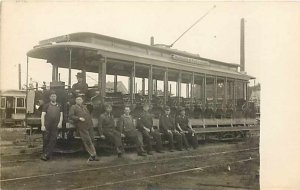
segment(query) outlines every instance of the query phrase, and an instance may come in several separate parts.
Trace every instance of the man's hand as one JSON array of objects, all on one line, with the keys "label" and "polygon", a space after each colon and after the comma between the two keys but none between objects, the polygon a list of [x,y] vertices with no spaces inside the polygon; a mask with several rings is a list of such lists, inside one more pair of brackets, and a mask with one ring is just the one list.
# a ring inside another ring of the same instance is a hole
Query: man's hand
[{"label": "man's hand", "polygon": [[125,138],[125,134],[121,133],[121,137],[124,138]]},{"label": "man's hand", "polygon": [[101,140],[102,139],[105,139],[105,136],[104,135],[100,135]]},{"label": "man's hand", "polygon": [[62,123],[58,123],[57,128],[61,129],[62,127]]},{"label": "man's hand", "polygon": [[83,122],[86,120],[82,117],[80,117],[79,120]]},{"label": "man's hand", "polygon": [[150,133],[150,129],[149,129],[145,127],[144,128],[145,130]]},{"label": "man's hand", "polygon": [[171,130],[167,130],[168,133],[172,133],[172,131]]},{"label": "man's hand", "polygon": [[41,126],[41,131],[45,131],[46,130],[45,126]]}]

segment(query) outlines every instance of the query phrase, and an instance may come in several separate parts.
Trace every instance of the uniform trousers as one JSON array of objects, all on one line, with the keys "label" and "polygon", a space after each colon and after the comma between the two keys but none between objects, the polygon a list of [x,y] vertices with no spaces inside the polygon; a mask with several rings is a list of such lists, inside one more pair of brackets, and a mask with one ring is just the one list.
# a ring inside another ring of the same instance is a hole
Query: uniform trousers
[{"label": "uniform trousers", "polygon": [[94,131],[93,127],[86,128],[88,127],[85,126],[78,126],[77,128],[82,141],[84,146],[86,150],[90,155],[91,156],[96,156],[96,151],[94,145]]},{"label": "uniform trousers", "polygon": [[181,134],[178,132],[170,132],[172,133],[167,132],[163,132],[163,133],[167,138],[169,142],[169,147],[170,149],[174,149],[174,139],[177,143],[177,145],[178,149],[182,149],[183,144],[182,143],[182,134]]},{"label": "uniform trousers", "polygon": [[146,150],[148,151],[152,151],[152,146],[151,141],[152,143],[151,139],[153,138],[156,144],[156,149],[157,151],[161,151],[162,149],[162,142],[160,133],[157,131],[153,131],[149,132],[145,130],[142,130],[141,132],[145,141],[146,145]]},{"label": "uniform trousers", "polygon": [[111,130],[103,130],[103,133],[106,138],[109,142],[113,143],[116,148],[122,147],[121,133],[118,131],[113,129]]},{"label": "uniform trousers", "polygon": [[181,133],[183,138],[183,142],[186,148],[190,146],[188,145],[191,144],[193,148],[197,148],[198,147],[198,143],[197,136],[189,129],[186,131]]},{"label": "uniform trousers", "polygon": [[131,141],[138,147],[142,147],[143,145],[143,139],[142,135],[139,131],[135,130],[131,130],[129,131],[125,131],[123,132],[126,137],[127,138]]},{"label": "uniform trousers", "polygon": [[43,133],[43,154],[47,157],[51,157],[56,144],[58,131],[57,124],[57,123],[53,124],[50,124],[45,126],[46,130]]}]

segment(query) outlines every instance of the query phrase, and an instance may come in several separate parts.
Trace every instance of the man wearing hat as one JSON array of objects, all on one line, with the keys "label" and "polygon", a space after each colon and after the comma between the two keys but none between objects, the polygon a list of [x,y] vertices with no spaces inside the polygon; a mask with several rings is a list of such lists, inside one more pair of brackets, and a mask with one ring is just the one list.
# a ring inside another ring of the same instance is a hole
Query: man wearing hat
[{"label": "man wearing hat", "polygon": [[83,98],[86,97],[88,90],[88,86],[83,80],[83,73],[79,72],[76,76],[78,81],[77,83],[73,84],[72,89],[73,94],[76,96],[82,96]]},{"label": "man wearing hat", "polygon": [[179,110],[180,112],[181,113],[177,116],[175,121],[176,125],[177,128],[180,133],[183,134],[183,141],[184,143],[186,148],[188,148],[189,144],[188,141],[191,143],[193,148],[195,149],[199,146],[198,145],[197,137],[193,128],[192,127],[190,122],[188,118],[185,114],[185,108],[181,107]]},{"label": "man wearing hat", "polygon": [[71,106],[69,113],[69,117],[74,123],[78,131],[84,146],[86,150],[90,155],[90,157],[87,161],[99,161],[96,157],[96,151],[94,145],[94,135],[92,119],[90,114],[85,105],[83,105],[83,99],[81,96],[77,96],[75,100],[76,104]]},{"label": "man wearing hat", "polygon": [[159,132],[153,128],[153,118],[151,113],[149,113],[149,104],[145,103],[143,106],[143,111],[138,119],[138,127],[139,131],[143,134],[143,138],[145,139],[147,152],[150,156],[152,153],[152,148],[151,139],[153,138],[156,143],[156,152],[161,153],[163,153],[162,149],[162,145],[161,136]]},{"label": "man wearing hat", "polygon": [[51,157],[56,143],[58,131],[59,130],[57,129],[62,127],[63,114],[61,106],[56,102],[57,96],[55,92],[56,91],[50,91],[48,98],[50,99],[50,102],[43,105],[41,117],[41,129],[43,132],[43,153],[41,157],[42,160],[47,161]]},{"label": "man wearing hat", "polygon": [[129,140],[134,142],[136,146],[138,156],[146,156],[143,147],[143,139],[142,135],[135,127],[135,125],[132,117],[130,114],[130,108],[129,106],[125,106],[124,111],[124,113],[120,118],[118,122],[118,129],[123,135],[124,133],[124,137],[128,138]]},{"label": "man wearing hat", "polygon": [[172,153],[174,149],[174,139],[175,139],[178,145],[178,148],[181,152],[182,148],[182,137],[180,133],[176,130],[175,124],[175,120],[174,118],[170,116],[170,107],[168,106],[167,105],[164,109],[164,114],[161,115],[159,119],[159,127],[161,132],[168,138],[169,144],[169,149]]},{"label": "man wearing hat", "polygon": [[111,112],[112,112],[112,106],[109,104],[104,104],[105,112],[106,113],[101,114],[98,123],[98,130],[101,137],[106,138],[111,142],[113,143],[116,149],[119,158],[120,157],[121,157],[123,153],[124,149],[122,144],[121,133],[120,131],[116,130],[116,128],[114,118]]}]

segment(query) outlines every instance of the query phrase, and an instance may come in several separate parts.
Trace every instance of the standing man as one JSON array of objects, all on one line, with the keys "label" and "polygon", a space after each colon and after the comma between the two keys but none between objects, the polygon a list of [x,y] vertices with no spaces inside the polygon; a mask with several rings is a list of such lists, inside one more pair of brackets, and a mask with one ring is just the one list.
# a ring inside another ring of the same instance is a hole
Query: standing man
[{"label": "standing man", "polygon": [[125,106],[124,113],[121,117],[118,122],[118,128],[122,136],[122,134],[130,140],[134,142],[137,148],[137,152],[138,156],[146,156],[143,147],[143,139],[142,134],[138,131],[136,129],[134,125],[133,119],[131,115],[130,116],[130,111],[131,111],[129,106]]},{"label": "standing man", "polygon": [[176,124],[177,128],[182,135],[183,133],[183,141],[185,145],[186,148],[188,149],[189,144],[188,141],[191,143],[193,148],[196,149],[198,146],[198,141],[195,132],[195,130],[193,129],[189,120],[185,114],[185,110],[182,106],[179,111],[180,111],[180,113],[177,117],[176,120]]},{"label": "standing man", "polygon": [[54,90],[49,93],[50,102],[44,105],[43,106],[41,117],[41,129],[43,132],[43,153],[40,159],[45,161],[49,160],[52,155],[54,148],[56,144],[57,136],[58,132],[58,128],[61,128],[62,126],[63,115],[61,106],[56,102],[57,96]]},{"label": "standing man", "polygon": [[148,105],[147,103],[143,105],[143,111],[138,119],[138,126],[139,130],[143,135],[144,140],[145,138],[146,143],[147,153],[150,155],[152,155],[152,147],[151,140],[152,138],[155,140],[156,144],[156,152],[161,153],[163,153],[162,149],[162,145],[161,136],[159,132],[160,131],[154,130],[153,125],[153,118],[151,114],[150,112],[149,114],[149,103]]},{"label": "standing man", "polygon": [[121,132],[117,130],[116,130],[114,118],[111,112],[112,112],[112,107],[110,104],[106,104],[104,105],[105,111],[105,113],[101,114],[98,123],[98,129],[99,133],[102,138],[106,138],[111,142],[114,144],[118,157],[121,157],[123,153],[124,149],[122,143],[121,136]]},{"label": "standing man", "polygon": [[84,146],[86,150],[90,155],[88,161],[99,161],[96,157],[96,151],[94,145],[94,135],[92,119],[90,114],[85,105],[83,105],[83,99],[81,96],[77,96],[79,97],[76,97],[75,102],[76,104],[71,106],[69,113],[69,117],[74,123],[78,131]]},{"label": "standing man", "polygon": [[77,72],[76,78],[77,76],[77,80],[78,82],[74,84],[73,83],[72,90],[73,94],[75,97],[80,96],[84,97],[85,99],[88,91],[88,86],[83,80],[83,75],[80,71],[78,74]]},{"label": "standing man", "polygon": [[182,135],[176,130],[175,123],[175,119],[170,116],[170,108],[171,107],[167,106],[164,109],[164,114],[161,115],[159,119],[159,121],[160,131],[168,138],[169,144],[169,148],[170,152],[173,152],[174,148],[174,139],[175,139],[178,145],[178,148],[181,152],[182,150]]}]

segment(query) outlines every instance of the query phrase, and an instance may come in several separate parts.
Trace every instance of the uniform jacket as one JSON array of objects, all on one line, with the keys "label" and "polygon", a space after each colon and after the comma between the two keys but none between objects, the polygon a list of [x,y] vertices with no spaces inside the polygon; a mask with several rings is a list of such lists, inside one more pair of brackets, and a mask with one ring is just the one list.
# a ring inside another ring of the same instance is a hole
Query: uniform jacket
[{"label": "uniform jacket", "polygon": [[[81,93],[85,95],[87,94],[88,90],[88,85],[85,83],[75,83],[74,85],[73,83],[72,90],[75,96],[76,95],[81,94]],[[77,92],[75,91],[79,90],[79,92]]]},{"label": "uniform jacket", "polygon": [[178,123],[179,125],[180,126],[182,130],[187,130],[189,129],[188,124],[189,124],[189,120],[187,116],[183,116],[179,115],[177,116],[175,121],[176,125],[176,127]]},{"label": "uniform jacket", "polygon": [[136,130],[135,126],[134,125],[133,119],[131,115],[127,116],[124,113],[120,118],[118,122],[118,129],[121,133],[124,132],[128,132]]},{"label": "uniform jacket", "polygon": [[175,125],[174,118],[173,118],[169,115],[167,116],[166,114],[162,114],[159,119],[159,123],[160,131],[166,133],[168,129],[169,130],[173,130],[171,131],[175,130]]},{"label": "uniform jacket", "polygon": [[[74,123],[77,127],[84,127],[88,128],[93,127],[92,119],[90,114],[85,105],[81,105],[74,104],[76,105],[72,105],[69,112],[69,117]],[[82,117],[86,120],[84,121],[80,121],[79,118]]]},{"label": "uniform jacket", "polygon": [[106,111],[105,113],[101,114],[99,118],[98,125],[98,130],[100,135],[104,135],[103,134],[104,131],[108,131],[115,130],[116,129],[113,115],[110,113],[109,115]]},{"label": "uniform jacket", "polygon": [[151,129],[153,126],[153,118],[151,113],[143,111],[139,118],[138,119],[138,126],[139,130],[144,130],[143,127],[147,127],[145,128]]}]

